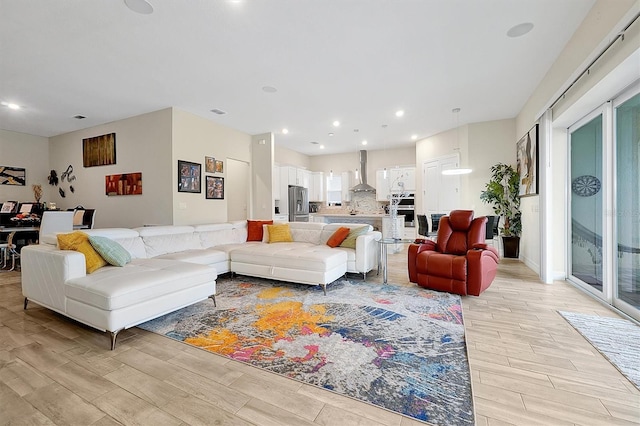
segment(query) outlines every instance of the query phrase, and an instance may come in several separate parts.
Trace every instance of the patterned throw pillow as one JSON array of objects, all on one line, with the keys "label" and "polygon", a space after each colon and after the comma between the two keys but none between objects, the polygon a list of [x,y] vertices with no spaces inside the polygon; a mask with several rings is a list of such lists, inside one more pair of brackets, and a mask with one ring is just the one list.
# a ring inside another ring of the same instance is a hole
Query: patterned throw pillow
[{"label": "patterned throw pillow", "polygon": [[284,242],[293,242],[290,230],[289,224],[281,224],[277,225],[267,225],[269,236],[269,243]]},{"label": "patterned throw pillow", "polygon": [[263,235],[262,225],[266,224],[269,225],[273,224],[273,220],[261,221],[247,220],[247,241],[262,241]]},{"label": "patterned throw pillow", "polygon": [[78,231],[66,234],[57,234],[58,245],[61,250],[73,250],[81,253],[85,255],[86,271],[89,274],[108,264],[93,247],[89,241],[89,236],[85,233]]},{"label": "patterned throw pillow", "polygon": [[350,232],[350,228],[346,227],[341,227],[336,230],[328,240],[326,244],[331,247],[334,248],[340,245],[348,236]]},{"label": "patterned throw pillow", "polygon": [[368,225],[362,227],[354,228],[350,230],[349,234],[346,238],[340,245],[340,247],[351,248],[356,249],[356,241],[358,237],[367,233],[369,229]]},{"label": "patterned throw pillow", "polygon": [[93,247],[110,265],[122,267],[131,261],[131,256],[129,252],[117,242],[108,238],[100,236],[89,236],[89,242]]}]

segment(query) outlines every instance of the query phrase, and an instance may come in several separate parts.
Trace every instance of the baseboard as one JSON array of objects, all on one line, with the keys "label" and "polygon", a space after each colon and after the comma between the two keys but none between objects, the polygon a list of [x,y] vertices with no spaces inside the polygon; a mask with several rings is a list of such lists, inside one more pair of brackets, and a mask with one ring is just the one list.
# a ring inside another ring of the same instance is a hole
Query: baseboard
[{"label": "baseboard", "polygon": [[522,259],[523,263],[539,275],[540,273],[540,268],[539,264],[536,263],[531,260],[531,259],[525,257],[523,258]]}]

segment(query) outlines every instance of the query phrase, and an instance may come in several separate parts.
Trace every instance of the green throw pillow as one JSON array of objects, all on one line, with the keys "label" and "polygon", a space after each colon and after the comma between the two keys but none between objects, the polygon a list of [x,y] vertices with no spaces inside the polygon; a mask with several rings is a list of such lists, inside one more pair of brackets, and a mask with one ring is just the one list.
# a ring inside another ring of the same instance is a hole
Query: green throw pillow
[{"label": "green throw pillow", "polygon": [[129,252],[117,242],[108,238],[99,236],[89,236],[89,242],[93,247],[102,257],[105,260],[111,265],[122,267],[132,260]]},{"label": "green throw pillow", "polygon": [[351,248],[356,249],[356,241],[358,237],[367,233],[369,228],[368,224],[367,226],[360,227],[351,229],[347,237],[340,245],[340,247]]}]

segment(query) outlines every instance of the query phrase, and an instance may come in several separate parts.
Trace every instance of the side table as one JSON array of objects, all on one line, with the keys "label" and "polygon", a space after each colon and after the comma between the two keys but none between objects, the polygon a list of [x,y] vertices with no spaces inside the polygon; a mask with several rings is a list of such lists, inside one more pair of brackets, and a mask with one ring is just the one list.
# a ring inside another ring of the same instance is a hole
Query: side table
[{"label": "side table", "polygon": [[379,254],[378,270],[378,274],[380,273],[380,269],[382,269],[383,277],[383,284],[387,284],[388,278],[387,264],[388,258],[387,256],[388,250],[387,251],[389,245],[399,244],[406,243],[412,243],[415,241],[412,239],[403,239],[387,238],[383,238],[377,241],[380,247]]}]

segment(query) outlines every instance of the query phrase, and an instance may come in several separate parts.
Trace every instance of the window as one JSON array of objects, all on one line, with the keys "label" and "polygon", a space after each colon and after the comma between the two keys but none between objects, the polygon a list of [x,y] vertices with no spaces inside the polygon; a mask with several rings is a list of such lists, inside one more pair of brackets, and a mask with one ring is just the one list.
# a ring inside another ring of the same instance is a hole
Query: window
[{"label": "window", "polygon": [[326,179],[327,196],[326,199],[328,205],[341,205],[342,199],[342,180],[340,175],[331,177],[329,175]]}]

